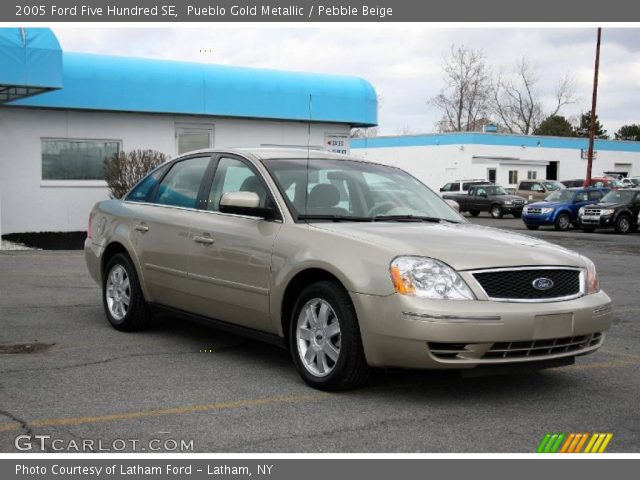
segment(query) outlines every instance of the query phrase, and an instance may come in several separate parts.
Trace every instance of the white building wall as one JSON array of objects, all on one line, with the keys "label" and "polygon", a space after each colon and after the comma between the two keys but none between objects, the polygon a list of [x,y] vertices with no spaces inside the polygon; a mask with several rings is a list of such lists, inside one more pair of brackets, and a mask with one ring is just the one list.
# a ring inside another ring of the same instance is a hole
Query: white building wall
[{"label": "white building wall", "polygon": [[[213,125],[215,147],[257,146],[266,144],[307,146],[309,127],[307,123],[257,119],[244,119],[109,112],[96,112],[13,108],[1,107],[0,112],[0,233],[86,231],[89,211],[96,202],[108,198],[108,191],[104,182],[88,181],[43,181],[41,163],[41,138],[99,139],[120,140],[124,151],[135,149],[154,149],[173,157],[176,153],[175,129],[178,123]],[[348,134],[350,126],[339,124],[311,124],[310,146],[322,148],[325,134]]]},{"label": "white building wall", "polygon": [[[399,167],[411,173],[436,192],[446,183],[461,179],[488,178],[488,168],[495,168],[497,175],[496,182],[506,187],[516,187],[516,184],[509,183],[509,170],[518,170],[518,181],[526,180],[528,171],[535,171],[537,179],[545,179],[548,162],[558,162],[558,180],[585,178],[586,172],[586,160],[581,159],[580,149],[571,149],[464,144],[456,145],[412,146],[371,148],[351,148],[351,155]],[[594,161],[592,176],[600,176],[606,171],[628,170],[630,175],[640,175],[640,153],[601,150]]]}]

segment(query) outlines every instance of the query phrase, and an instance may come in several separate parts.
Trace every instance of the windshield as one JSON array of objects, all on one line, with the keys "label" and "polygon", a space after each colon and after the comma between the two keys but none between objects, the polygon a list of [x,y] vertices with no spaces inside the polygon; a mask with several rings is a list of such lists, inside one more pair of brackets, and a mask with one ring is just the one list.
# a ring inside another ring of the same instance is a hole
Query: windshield
[{"label": "windshield", "polygon": [[323,159],[280,159],[262,161],[286,199],[294,217],[300,220],[340,220],[363,221],[385,220],[446,221],[460,223],[466,221],[436,194],[412,176],[400,169],[377,164],[347,160]]},{"label": "windshield", "polygon": [[557,190],[547,196],[545,200],[551,202],[572,202],[576,192],[571,190]]},{"label": "windshield", "polygon": [[504,190],[504,188],[500,186],[487,186],[485,188],[487,195],[492,196],[496,196],[505,195],[509,194]]},{"label": "windshield", "polygon": [[562,189],[566,188],[565,187],[565,186],[559,182],[544,182],[543,183],[545,187],[548,191],[554,191]]},{"label": "windshield", "polygon": [[616,190],[608,193],[601,199],[600,203],[631,203],[636,192],[632,190]]}]

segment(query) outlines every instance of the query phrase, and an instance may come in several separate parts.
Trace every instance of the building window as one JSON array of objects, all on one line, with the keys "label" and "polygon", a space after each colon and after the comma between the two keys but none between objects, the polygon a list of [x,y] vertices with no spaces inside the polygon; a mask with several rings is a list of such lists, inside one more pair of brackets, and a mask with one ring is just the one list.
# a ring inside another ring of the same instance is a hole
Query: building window
[{"label": "building window", "polygon": [[104,180],[104,160],[118,153],[121,148],[121,142],[116,140],[86,140],[64,139],[42,139],[42,180]]},{"label": "building window", "polygon": [[509,173],[509,184],[517,184],[518,182],[518,171],[516,170],[510,170]]},{"label": "building window", "polygon": [[527,179],[532,180],[538,179],[537,178],[537,171],[528,171],[527,174]]},{"label": "building window", "polygon": [[177,126],[176,131],[177,151],[178,155],[191,151],[210,148],[213,146],[213,126],[202,125],[204,126]]}]

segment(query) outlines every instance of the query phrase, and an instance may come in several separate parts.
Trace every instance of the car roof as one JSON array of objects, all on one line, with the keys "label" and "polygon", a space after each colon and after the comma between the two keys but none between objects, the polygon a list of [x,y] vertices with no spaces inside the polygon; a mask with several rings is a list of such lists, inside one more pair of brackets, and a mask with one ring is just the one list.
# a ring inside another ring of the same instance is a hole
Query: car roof
[{"label": "car roof", "polygon": [[324,159],[347,160],[365,162],[363,159],[312,148],[264,147],[239,147],[235,148],[216,148],[204,149],[188,152],[178,157],[184,156],[205,153],[209,154],[220,153],[234,154],[242,156],[249,156],[259,160],[276,159]]}]

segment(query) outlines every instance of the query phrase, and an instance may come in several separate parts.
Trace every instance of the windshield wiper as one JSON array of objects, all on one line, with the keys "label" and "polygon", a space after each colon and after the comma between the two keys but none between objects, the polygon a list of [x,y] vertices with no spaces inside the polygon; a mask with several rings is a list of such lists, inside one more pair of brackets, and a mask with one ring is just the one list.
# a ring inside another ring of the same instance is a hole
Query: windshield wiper
[{"label": "windshield wiper", "polygon": [[335,215],[313,214],[306,215],[298,215],[298,220],[325,220],[335,222],[372,222],[374,218],[370,217],[349,216],[341,215]]}]

